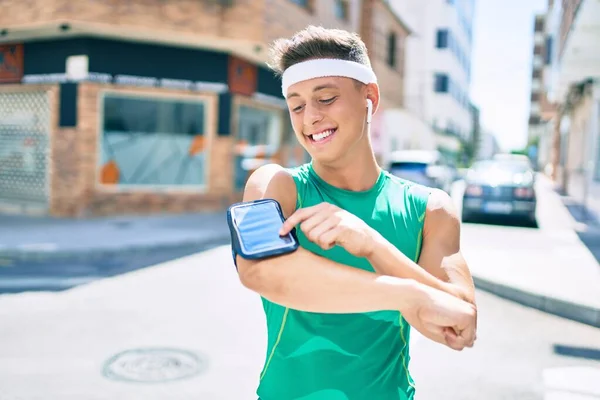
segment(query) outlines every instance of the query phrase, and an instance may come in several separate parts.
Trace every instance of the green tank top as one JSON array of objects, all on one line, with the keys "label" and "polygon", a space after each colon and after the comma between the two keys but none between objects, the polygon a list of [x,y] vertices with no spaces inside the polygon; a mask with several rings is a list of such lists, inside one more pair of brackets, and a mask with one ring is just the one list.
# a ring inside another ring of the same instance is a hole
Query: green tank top
[{"label": "green tank top", "polygon": [[[385,311],[349,314],[328,314],[305,312],[284,307],[262,298],[268,328],[268,342],[266,358],[257,393],[261,400],[408,400],[414,398],[415,387],[409,371],[409,350],[410,326],[398,311]],[[310,163],[288,170],[295,180],[298,196],[296,208],[308,207],[324,202],[332,203],[359,217],[381,234],[407,256],[416,262],[419,256],[423,224],[429,192],[425,187],[394,177],[383,170],[373,188],[362,192],[347,191],[328,184],[315,173]],[[297,229],[300,245],[314,253],[343,264],[369,271],[375,271],[366,259],[353,256],[338,246],[326,251],[309,241],[301,231]]]}]

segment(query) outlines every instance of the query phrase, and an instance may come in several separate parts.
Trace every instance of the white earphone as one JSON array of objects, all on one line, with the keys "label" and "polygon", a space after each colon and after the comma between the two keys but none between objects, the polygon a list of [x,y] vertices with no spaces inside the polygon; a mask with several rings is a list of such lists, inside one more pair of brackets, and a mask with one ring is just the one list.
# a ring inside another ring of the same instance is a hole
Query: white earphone
[{"label": "white earphone", "polygon": [[369,99],[367,99],[367,124],[371,123],[372,115],[373,102]]}]

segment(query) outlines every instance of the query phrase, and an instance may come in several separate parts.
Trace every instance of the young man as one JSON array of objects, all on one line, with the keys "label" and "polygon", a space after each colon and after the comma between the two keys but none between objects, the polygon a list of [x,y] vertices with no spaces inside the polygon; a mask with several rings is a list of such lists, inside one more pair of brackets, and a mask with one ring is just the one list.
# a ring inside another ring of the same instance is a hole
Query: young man
[{"label": "young man", "polygon": [[276,199],[281,205],[287,220],[282,229],[281,235],[296,227],[301,246],[295,253],[256,261],[236,257],[241,283],[261,295],[267,319],[268,337],[267,354],[257,393],[262,400],[379,400],[414,399],[415,387],[408,369],[410,325],[429,338],[457,350],[472,346],[475,339],[476,311],[472,279],[460,251],[460,223],[449,196],[391,176],[377,165],[369,136],[369,123],[380,102],[379,90],[364,44],[357,35],[345,31],[308,27],[289,40],[279,40],[274,44],[272,68],[282,75],[282,85],[295,133],[300,143],[312,157],[312,163],[290,170],[274,165],[263,166],[250,176],[245,189],[244,201],[266,198]]}]

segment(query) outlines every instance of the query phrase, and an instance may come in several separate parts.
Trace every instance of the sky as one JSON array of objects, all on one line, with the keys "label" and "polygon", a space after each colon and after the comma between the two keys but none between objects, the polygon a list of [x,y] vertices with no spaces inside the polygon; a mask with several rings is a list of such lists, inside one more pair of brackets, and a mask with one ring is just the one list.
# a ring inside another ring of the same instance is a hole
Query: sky
[{"label": "sky", "polygon": [[480,108],[480,116],[482,128],[496,137],[501,148],[505,151],[522,148],[526,145],[531,87],[531,78],[533,51],[533,31],[535,14],[545,11],[548,0],[476,0],[473,30],[472,77],[470,91],[472,102]]}]

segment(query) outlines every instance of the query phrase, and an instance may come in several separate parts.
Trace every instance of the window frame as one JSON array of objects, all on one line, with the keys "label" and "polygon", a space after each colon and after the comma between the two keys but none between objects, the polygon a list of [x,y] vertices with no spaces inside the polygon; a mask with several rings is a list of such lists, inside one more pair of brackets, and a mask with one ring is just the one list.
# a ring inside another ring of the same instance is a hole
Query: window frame
[{"label": "window frame", "polygon": [[[177,192],[202,194],[208,192],[210,185],[210,172],[212,143],[215,135],[216,121],[217,100],[214,95],[204,93],[192,94],[187,94],[168,92],[137,90],[111,88],[109,89],[99,89],[97,99],[97,131],[95,159],[95,175],[94,180],[96,188],[103,192],[148,193],[162,192],[177,193]],[[124,184],[105,184],[100,181],[101,169],[100,158],[102,149],[102,142],[104,134],[104,101],[109,96],[124,98],[191,103],[204,103],[204,122],[203,133],[206,145],[203,151],[204,155],[204,175],[203,184],[189,185],[166,184],[162,185]]]},{"label": "window frame", "polygon": [[[451,94],[451,89],[450,78],[448,74],[446,73],[435,73],[434,76],[434,93],[439,94]],[[445,78],[445,85],[441,85],[441,86],[445,86],[445,90],[438,90],[438,78],[442,80]]]},{"label": "window frame", "polygon": [[386,63],[389,68],[396,70],[398,66],[398,36],[395,31],[390,31],[387,36],[386,45]]}]

